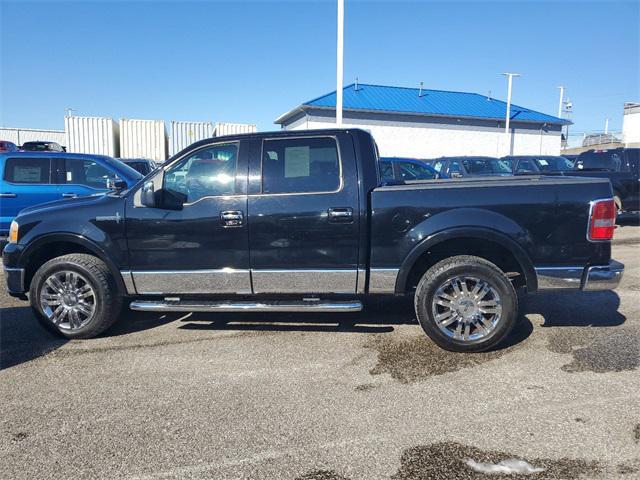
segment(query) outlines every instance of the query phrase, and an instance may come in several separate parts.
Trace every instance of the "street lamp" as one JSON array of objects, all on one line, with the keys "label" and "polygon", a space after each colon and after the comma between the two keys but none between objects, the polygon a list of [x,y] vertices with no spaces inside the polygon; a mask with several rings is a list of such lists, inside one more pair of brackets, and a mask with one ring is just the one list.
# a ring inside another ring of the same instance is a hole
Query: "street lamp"
[{"label": "street lamp", "polygon": [[341,126],[343,117],[343,47],[344,25],[344,0],[337,0],[337,67],[336,90],[336,122],[337,126]]},{"label": "street lamp", "polygon": [[510,111],[511,105],[512,87],[512,83],[513,77],[518,77],[521,75],[517,73],[502,73],[502,75],[507,76],[508,80],[507,105],[506,109],[505,130],[505,137],[507,148],[508,153],[511,154],[510,135]]}]

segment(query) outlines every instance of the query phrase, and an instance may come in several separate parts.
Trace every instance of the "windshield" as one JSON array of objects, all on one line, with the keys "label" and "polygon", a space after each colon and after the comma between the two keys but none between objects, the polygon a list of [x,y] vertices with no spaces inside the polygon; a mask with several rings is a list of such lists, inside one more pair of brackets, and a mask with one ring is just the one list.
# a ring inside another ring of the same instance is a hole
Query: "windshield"
[{"label": "windshield", "polygon": [[614,171],[620,171],[622,164],[622,156],[620,151],[616,150],[604,150],[602,151],[594,151],[584,152],[580,154],[576,161],[576,169],[602,169]]},{"label": "windshield", "polygon": [[508,160],[485,157],[472,157],[461,160],[468,173],[478,175],[505,174],[511,174],[512,172],[511,164]]}]

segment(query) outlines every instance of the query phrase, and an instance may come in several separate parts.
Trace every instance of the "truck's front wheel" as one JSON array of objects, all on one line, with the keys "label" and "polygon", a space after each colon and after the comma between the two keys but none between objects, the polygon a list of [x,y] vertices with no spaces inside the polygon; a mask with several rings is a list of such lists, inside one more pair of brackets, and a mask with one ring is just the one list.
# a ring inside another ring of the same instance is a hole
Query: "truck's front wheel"
[{"label": "truck's front wheel", "polygon": [[122,301],[121,297],[117,294],[115,282],[104,262],[94,256],[83,254],[70,254],[52,259],[39,268],[31,282],[30,295],[31,305],[39,321],[47,328],[68,338],[91,338],[103,332],[117,320]]},{"label": "truck's front wheel", "polygon": [[415,297],[415,308],[417,317],[423,329],[435,343],[446,350],[462,352],[474,352],[487,350],[495,346],[506,337],[516,322],[518,313],[517,295],[509,279],[496,265],[482,258],[473,256],[456,256],[441,261],[433,266],[424,274],[417,287]]}]

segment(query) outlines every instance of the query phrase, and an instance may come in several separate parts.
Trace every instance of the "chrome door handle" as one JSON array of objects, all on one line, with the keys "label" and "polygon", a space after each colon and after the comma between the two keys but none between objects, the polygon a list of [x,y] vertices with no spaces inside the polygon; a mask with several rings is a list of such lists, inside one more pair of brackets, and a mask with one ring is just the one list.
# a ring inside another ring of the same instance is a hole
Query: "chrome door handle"
[{"label": "chrome door handle", "polygon": [[77,194],[71,193],[63,193],[62,196],[64,198],[76,198],[77,196]]},{"label": "chrome door handle", "polygon": [[353,222],[353,209],[349,207],[345,208],[328,208],[328,218],[330,222],[337,223],[349,223]]},{"label": "chrome door handle", "polygon": [[0,193],[0,198],[16,198],[17,196],[17,194],[13,193]]},{"label": "chrome door handle", "polygon": [[244,216],[242,211],[220,211],[220,218],[221,222],[224,227],[241,227],[243,224]]}]

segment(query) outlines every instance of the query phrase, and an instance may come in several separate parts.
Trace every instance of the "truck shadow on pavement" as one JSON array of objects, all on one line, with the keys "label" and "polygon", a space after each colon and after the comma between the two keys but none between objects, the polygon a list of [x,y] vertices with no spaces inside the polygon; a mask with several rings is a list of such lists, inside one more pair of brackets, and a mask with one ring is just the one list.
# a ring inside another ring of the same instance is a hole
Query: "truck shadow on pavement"
[{"label": "truck shadow on pavement", "polygon": [[[362,312],[346,314],[255,313],[231,314],[176,314],[166,315],[147,313],[126,312],[116,324],[102,336],[115,337],[153,329],[172,322],[181,321],[179,328],[184,330],[291,332],[322,332],[376,334],[392,333],[399,325],[413,325],[418,329],[411,298],[382,298],[368,300]],[[522,343],[533,332],[533,325],[526,315],[537,314],[543,317],[542,327],[615,327],[624,324],[626,317],[617,311],[621,301],[614,291],[599,292],[547,293],[532,295],[521,301],[519,321],[511,335],[495,349],[500,350]],[[63,346],[69,341],[50,332],[40,325],[33,315],[30,308],[25,306],[0,309],[0,370],[8,368],[43,356]]]},{"label": "truck shadow on pavement", "polygon": [[43,328],[34,317],[29,307],[13,307],[11,308],[1,308],[0,313],[0,370],[8,368],[31,360],[47,354],[57,349],[69,341],[59,337]]},{"label": "truck shadow on pavement", "polygon": [[620,298],[614,291],[599,291],[595,292],[541,293],[528,296],[520,304],[520,315],[537,314],[542,316],[544,320],[541,327],[616,327],[625,323],[626,317],[619,312]]}]

